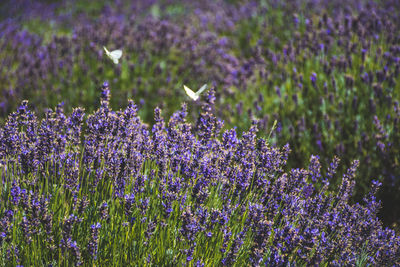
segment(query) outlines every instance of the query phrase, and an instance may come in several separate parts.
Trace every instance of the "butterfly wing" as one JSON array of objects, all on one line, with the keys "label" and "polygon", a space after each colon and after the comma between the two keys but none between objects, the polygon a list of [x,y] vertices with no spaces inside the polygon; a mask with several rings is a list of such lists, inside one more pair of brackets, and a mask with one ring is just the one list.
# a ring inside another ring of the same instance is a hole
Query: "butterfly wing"
[{"label": "butterfly wing", "polygon": [[113,58],[117,58],[117,59],[121,58],[122,54],[122,50],[115,50],[111,52],[110,53],[111,57]]},{"label": "butterfly wing", "polygon": [[107,56],[110,56],[110,52],[106,49],[107,48],[103,46],[103,48]]},{"label": "butterfly wing", "polygon": [[198,95],[195,94],[197,93],[194,93],[191,89],[184,85],[184,89],[187,95],[191,98],[196,101],[198,99]]},{"label": "butterfly wing", "polygon": [[197,96],[199,96],[203,91],[207,89],[207,84],[204,84],[196,93]]},{"label": "butterfly wing", "polygon": [[122,51],[120,50],[115,50],[109,53],[111,54],[109,55],[111,59],[112,59],[115,64],[118,64],[119,60],[120,59],[122,55]]}]

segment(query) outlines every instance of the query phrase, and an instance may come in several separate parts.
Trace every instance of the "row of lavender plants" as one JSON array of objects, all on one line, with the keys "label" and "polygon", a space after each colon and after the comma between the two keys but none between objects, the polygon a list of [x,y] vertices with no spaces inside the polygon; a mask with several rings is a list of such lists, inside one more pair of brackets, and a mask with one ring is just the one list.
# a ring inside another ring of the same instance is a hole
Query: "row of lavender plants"
[{"label": "row of lavender plants", "polygon": [[[293,151],[287,162],[292,167],[303,166],[311,154],[319,154],[321,162],[328,163],[332,155],[338,155],[344,164],[337,170],[343,174],[354,158],[361,161],[359,181],[356,188],[356,201],[362,200],[373,178],[384,183],[378,197],[384,201],[382,217],[389,224],[400,220],[400,209],[397,204],[400,200],[399,89],[400,50],[398,45],[400,18],[395,8],[399,4],[397,0],[374,2],[355,1],[344,4],[341,0],[329,1],[293,1],[289,2],[267,1],[229,3],[225,1],[182,2],[178,1],[137,1],[133,4],[118,0],[110,6],[88,3],[86,8],[72,12],[67,0],[58,6],[36,3],[21,14],[25,20],[8,19],[1,24],[0,59],[4,67],[0,72],[2,97],[0,109],[3,119],[24,99],[28,99],[41,117],[45,108],[64,101],[68,112],[75,106],[84,106],[89,113],[95,109],[96,86],[103,79],[109,80],[116,90],[111,105],[116,108],[126,104],[127,98],[136,97],[142,117],[146,122],[153,122],[153,108],[160,106],[168,117],[177,109],[185,96],[181,85],[188,84],[194,87],[207,83],[216,86],[216,115],[231,127],[235,126],[241,132],[249,127],[253,118],[259,118],[259,136],[264,136],[274,120],[278,121],[278,130],[274,134],[273,142],[281,146],[289,142]],[[102,49],[103,44],[111,49],[122,48],[124,52],[121,64],[114,66],[104,56]],[[193,109],[190,120],[196,116],[198,109]],[[40,18],[53,21],[49,23],[40,22]]]},{"label": "row of lavender plants", "polygon": [[[249,58],[257,59],[253,83],[248,84],[246,91],[258,91],[259,95],[243,92],[237,93],[237,111],[248,117],[254,116],[265,117],[264,124],[272,119],[278,119],[281,123],[281,132],[277,135],[279,141],[288,140],[294,150],[295,163],[304,162],[309,154],[319,154],[325,162],[333,154],[339,155],[347,165],[357,157],[366,168],[361,168],[362,177],[358,190],[357,199],[361,199],[370,180],[379,177],[384,184],[384,189],[380,195],[384,201],[384,215],[389,221],[399,217],[399,210],[392,208],[400,202],[399,128],[400,114],[399,103],[400,97],[399,76],[400,72],[399,27],[399,13],[393,8],[397,1],[387,1],[380,8],[373,3],[359,8],[356,13],[352,9],[336,14],[330,14],[325,11],[308,17],[303,14],[294,14],[284,17],[278,13],[270,22],[283,21],[272,28],[265,20],[254,19],[247,21],[237,32],[251,32],[241,38],[252,41],[243,41],[242,49],[249,52]],[[250,106],[256,106],[254,110],[242,110]],[[276,38],[277,29],[284,33]],[[232,123],[237,123],[241,117]],[[290,6],[289,13],[293,10]]]},{"label": "row of lavender plants", "polygon": [[98,110],[85,116],[83,108],[76,108],[69,114],[65,114],[61,103],[54,111],[49,108],[41,121],[30,109],[27,101],[23,101],[16,112],[10,114],[0,134],[1,212],[0,229],[1,259],[2,265],[45,266],[95,265],[218,266],[307,266],[312,265],[333,266],[400,265],[400,237],[391,229],[384,229],[376,215],[380,205],[375,196],[381,183],[374,181],[362,203],[350,204],[359,161],[354,161],[342,177],[339,190],[330,190],[329,185],[341,161],[335,156],[329,166],[322,166],[317,156],[311,156],[307,169],[290,169],[285,166],[290,152],[289,146],[273,147],[267,139],[257,137],[257,121],[240,138],[235,129],[222,130],[224,125],[214,114],[216,97],[214,90],[209,91],[195,124],[187,122],[188,107],[186,103],[165,122],[158,107],[154,112],[155,123],[151,128],[139,118],[137,106],[130,100],[126,108],[115,112],[110,106],[110,88],[104,82],[101,93],[101,104]]}]

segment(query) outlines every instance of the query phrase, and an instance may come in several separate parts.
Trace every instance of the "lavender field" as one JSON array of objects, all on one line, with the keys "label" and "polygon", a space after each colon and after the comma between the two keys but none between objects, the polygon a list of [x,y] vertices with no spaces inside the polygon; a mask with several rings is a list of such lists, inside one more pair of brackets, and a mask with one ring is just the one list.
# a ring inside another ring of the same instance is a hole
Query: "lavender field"
[{"label": "lavender field", "polygon": [[72,0],[5,0],[0,3],[0,266],[352,266],[400,266],[400,1],[293,0],[289,1],[265,0],[202,0],[198,1],[146,0],[84,1]]}]

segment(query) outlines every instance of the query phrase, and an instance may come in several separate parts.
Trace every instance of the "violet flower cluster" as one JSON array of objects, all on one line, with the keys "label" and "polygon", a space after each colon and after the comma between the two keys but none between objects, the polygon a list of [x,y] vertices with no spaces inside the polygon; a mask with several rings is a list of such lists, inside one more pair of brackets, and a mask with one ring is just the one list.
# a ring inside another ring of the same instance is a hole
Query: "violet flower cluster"
[{"label": "violet flower cluster", "polygon": [[[86,12],[81,12],[78,1],[59,1],[51,4],[35,1],[21,0],[18,7],[9,1],[0,8],[0,18],[8,18],[0,21],[0,59],[3,67],[0,73],[1,90],[0,105],[1,121],[24,99],[29,99],[33,108],[41,119],[45,108],[65,100],[65,109],[69,112],[75,106],[84,106],[89,113],[98,108],[94,103],[97,83],[107,78],[116,90],[110,104],[114,108],[126,105],[126,99],[136,97],[143,120],[153,123],[153,109],[159,105],[168,117],[179,107],[180,101],[185,95],[181,85],[190,83],[192,87],[206,83],[216,86],[216,115],[228,125],[242,131],[248,128],[256,116],[261,136],[270,129],[273,122],[278,121],[277,131],[273,133],[273,142],[280,146],[289,142],[294,152],[288,160],[289,167],[303,166],[311,155],[319,154],[322,163],[327,163],[335,153],[345,162],[338,167],[341,174],[354,158],[360,159],[360,181],[356,186],[355,201],[360,201],[374,178],[383,184],[378,196],[383,202],[382,217],[386,224],[400,225],[400,210],[396,204],[400,201],[399,86],[400,60],[399,37],[400,21],[397,0],[372,1],[267,1],[115,1],[108,3],[97,1],[99,5],[87,4]],[[103,44],[111,49],[124,49],[120,65],[114,66],[108,62],[102,51]],[[198,109],[194,109],[188,118],[196,117]],[[338,185],[340,181],[331,182]]]},{"label": "violet flower cluster", "polygon": [[240,138],[235,129],[224,129],[224,123],[215,116],[215,91],[211,88],[195,124],[186,122],[188,110],[186,103],[166,123],[159,108],[154,109],[155,123],[151,128],[138,117],[138,110],[132,99],[124,110],[115,111],[110,108],[110,91],[108,83],[103,83],[100,108],[86,117],[81,108],[74,109],[70,115],[65,115],[62,104],[46,112],[46,117],[39,121],[25,100],[0,129],[0,157],[2,182],[0,228],[2,246],[7,253],[4,259],[7,264],[30,265],[64,264],[69,265],[104,265],[112,262],[120,264],[182,265],[187,264],[199,266],[219,265],[228,266],[237,265],[272,266],[329,264],[335,266],[363,264],[390,266],[400,264],[400,238],[393,230],[383,227],[377,215],[381,203],[374,197],[381,184],[375,181],[362,203],[351,204],[350,199],[353,193],[359,160],[354,161],[342,177],[338,190],[330,190],[329,185],[339,165],[339,159],[334,157],[325,176],[318,156],[312,156],[306,169],[289,169],[285,166],[290,152],[288,144],[281,148],[272,146],[267,139],[257,137],[257,120]]}]

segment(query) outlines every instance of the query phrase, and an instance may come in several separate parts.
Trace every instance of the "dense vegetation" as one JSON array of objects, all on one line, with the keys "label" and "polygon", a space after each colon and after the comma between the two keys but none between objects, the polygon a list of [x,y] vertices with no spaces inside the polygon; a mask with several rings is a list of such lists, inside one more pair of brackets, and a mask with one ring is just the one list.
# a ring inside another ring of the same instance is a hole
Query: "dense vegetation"
[{"label": "dense vegetation", "polygon": [[[142,264],[237,265],[308,265],[312,264],[355,265],[400,265],[400,240],[394,231],[382,226],[381,220],[393,229],[398,228],[400,219],[400,105],[400,13],[396,11],[399,1],[299,1],[205,1],[95,1],[22,1],[18,7],[7,1],[0,5],[0,112],[2,124],[0,131],[0,171],[2,175],[0,236],[3,264],[44,265],[96,264],[101,265]],[[183,89],[183,83],[196,90],[206,82],[211,88],[196,101],[189,99]],[[103,46],[124,51],[119,64],[115,64],[103,53]],[[165,123],[161,113],[170,120]]]}]

